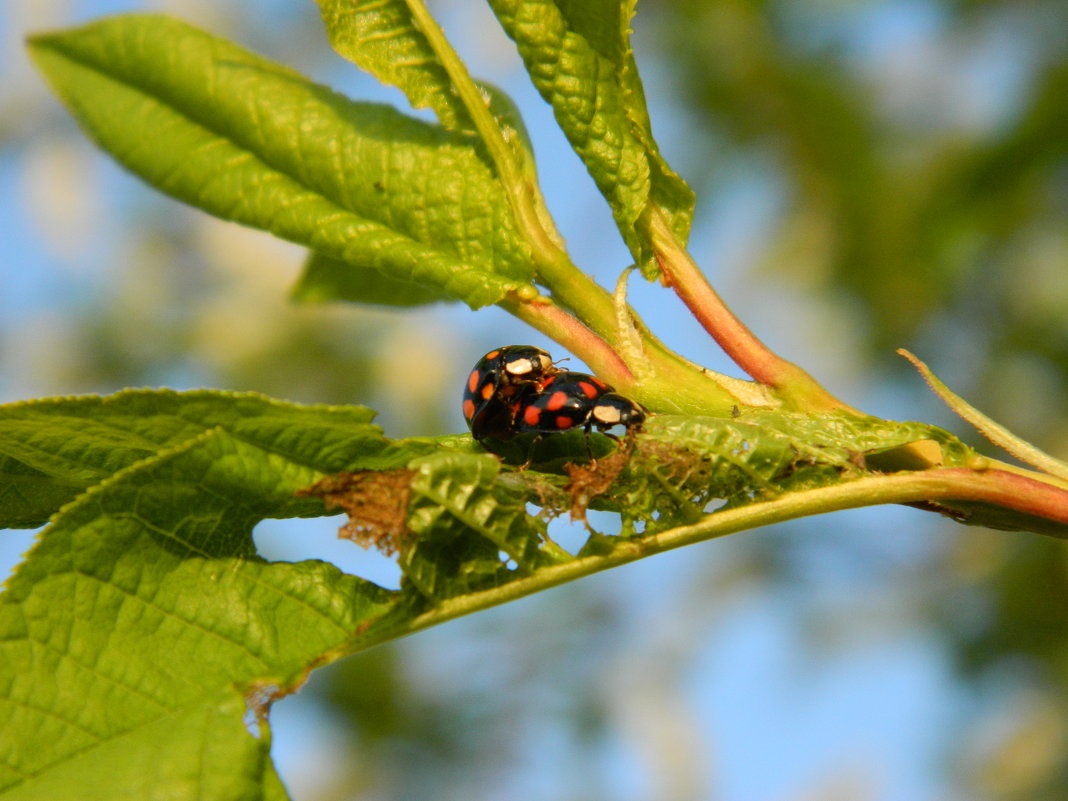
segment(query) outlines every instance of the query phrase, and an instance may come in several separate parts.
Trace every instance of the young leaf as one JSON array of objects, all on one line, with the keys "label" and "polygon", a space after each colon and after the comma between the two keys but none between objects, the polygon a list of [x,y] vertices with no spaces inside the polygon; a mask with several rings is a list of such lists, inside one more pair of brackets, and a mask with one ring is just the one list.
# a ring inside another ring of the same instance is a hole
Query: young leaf
[{"label": "young leaf", "polygon": [[898,349],[898,353],[910,361],[931,388],[952,410],[969,423],[994,444],[1002,448],[1023,462],[1036,467],[1064,481],[1068,480],[1068,464],[1054,457],[1019,437],[981,412],[955,393],[931,371],[929,367],[915,355],[904,349]]},{"label": "young leaf", "polygon": [[502,585],[519,576],[529,576],[536,570],[568,556],[545,548],[546,524],[526,513],[527,498],[522,492],[499,481],[500,463],[490,455],[446,452],[431,455],[410,463],[418,473],[412,487],[414,498],[409,508],[409,525],[416,536],[414,549],[401,557],[406,579],[428,598],[439,600]]},{"label": "young leaf", "polygon": [[695,522],[708,514],[710,503],[717,509],[734,509],[790,493],[847,482],[870,473],[870,462],[878,462],[879,456],[917,442],[930,442],[946,466],[964,465],[975,453],[945,431],[921,423],[897,423],[845,414],[793,415],[778,412],[753,412],[733,420],[687,416],[655,415],[649,421],[621,478],[597,498],[594,507],[621,511],[626,531],[637,521],[643,521],[645,534]]},{"label": "young leaf", "polygon": [[471,136],[415,120],[385,106],[350,101],[288,69],[175,20],[150,14],[113,17],[75,30],[31,38],[32,55],[61,97],[92,137],[124,165],[165,192],[223,218],[263,228],[335,260],[423,286],[476,307],[495,302],[529,282],[533,272],[527,244],[518,234],[505,196]]},{"label": "young leaf", "polygon": [[454,130],[474,130],[471,120],[462,102],[452,89],[452,82],[430,43],[414,21],[408,3],[403,0],[317,0],[333,48],[341,55],[377,77],[381,82],[401,88],[414,108],[431,108],[445,127]]},{"label": "young leaf", "polygon": [[629,28],[636,0],[489,0],[505,31],[515,40],[534,85],[553,108],[557,121],[609,203],[622,236],[647,278],[658,274],[650,242],[640,229],[640,220],[654,213],[664,215],[679,242],[685,245],[691,224],[694,199],[691,189],[665,162],[653,137],[644,94],[629,39]]}]

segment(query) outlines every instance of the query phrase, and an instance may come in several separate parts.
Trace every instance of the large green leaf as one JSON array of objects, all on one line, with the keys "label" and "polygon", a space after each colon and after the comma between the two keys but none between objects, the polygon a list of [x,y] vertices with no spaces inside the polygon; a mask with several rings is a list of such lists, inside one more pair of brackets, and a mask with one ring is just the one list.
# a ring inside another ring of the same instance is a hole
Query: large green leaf
[{"label": "large green leaf", "polygon": [[240,692],[226,687],[215,697],[206,696],[202,702],[184,704],[181,708],[134,731],[133,735],[108,738],[68,758],[60,769],[47,769],[0,793],[6,801],[40,801],[60,798],[64,801],[145,801],[149,799],[256,799],[260,801],[285,801],[288,797],[269,757],[270,742],[250,736],[241,721],[247,705]]},{"label": "large green leaf", "polygon": [[[508,95],[490,83],[473,79],[427,10],[423,0],[318,0],[331,43],[337,52],[383,82],[400,88],[414,107],[432,107],[442,125],[451,130],[470,132],[481,137],[487,162],[491,163],[511,204],[509,211],[524,220],[527,206],[540,220],[542,229],[555,237],[555,228],[540,192],[532,145],[517,107]],[[532,241],[540,241],[542,233],[526,230]]]},{"label": "large green leaf", "polygon": [[[588,466],[569,469],[570,479],[534,470],[505,472],[496,457],[473,450],[468,437],[389,441],[370,422],[371,412],[357,407],[302,407],[250,395],[138,390],[103,398],[66,398],[0,407],[0,489],[18,521],[53,517],[0,596],[0,783],[4,798],[284,798],[264,743],[244,727],[249,711],[267,712],[274,696],[296,688],[313,668],[370,644],[654,552],[656,536],[634,548],[633,538],[703,519],[711,506],[736,511],[750,504],[876,475],[870,460],[906,445],[930,442],[947,467],[973,460],[973,453],[939,428],[844,415],[809,416],[755,413],[734,420],[653,415],[636,441]],[[255,555],[252,528],[263,518],[323,514],[327,509],[317,495],[348,510],[356,536],[398,552],[403,575],[401,591],[388,591],[323,562],[269,563]],[[622,537],[593,535],[577,560],[547,539],[545,518],[591,505],[622,513]],[[993,522],[1016,527],[1021,521],[1009,516]],[[312,491],[328,483],[335,493]]]},{"label": "large green leaf", "polygon": [[[35,522],[51,514],[51,522],[0,595],[0,793],[4,798],[215,799],[286,797],[269,761],[267,729],[255,738],[246,727],[251,711],[266,712],[275,694],[291,691],[315,666],[411,626],[415,616],[452,597],[527,575],[562,558],[544,553],[544,524],[526,514],[524,494],[495,481],[500,465],[488,455],[465,453],[464,441],[388,441],[370,421],[373,413],[361,407],[298,406],[247,394],[137,390],[106,397],[64,398],[0,406],[0,495],[5,524]],[[418,543],[407,552],[435,591],[390,592],[320,561],[269,564],[256,555],[251,531],[263,518],[326,513],[322,501],[301,492],[330,473],[357,475],[380,470],[412,475],[412,509],[401,508]],[[433,546],[454,541],[468,543],[468,551],[445,553]]]},{"label": "large green leaf", "polygon": [[514,39],[534,84],[553,109],[558,123],[610,204],[619,230],[639,265],[648,277],[657,273],[651,245],[641,229],[641,219],[653,213],[665,214],[679,242],[687,242],[695,196],[683,180],[668,167],[653,137],[644,94],[629,39],[629,28],[636,0],[489,0],[507,34]]},{"label": "large green leaf", "polygon": [[[421,0],[317,0],[332,45],[337,52],[380,80],[402,90],[414,108],[431,107],[443,126],[451,130],[475,131],[476,127],[462,98],[462,94],[442,59],[452,58],[461,74],[457,80],[471,81],[442,33],[435,28],[430,37],[420,26],[412,10],[424,8]],[[518,108],[503,90],[485,81],[472,81],[478,92],[478,101],[488,108],[497,128],[497,134],[508,144],[512,157],[516,159],[524,176],[536,185],[532,146]]]},{"label": "large green leaf", "polygon": [[352,102],[284,67],[175,20],[153,14],[113,17],[78,29],[33,37],[29,43],[35,60],[74,115],[96,141],[130,169],[165,192],[223,218],[263,228],[335,260],[423,286],[476,307],[501,300],[506,293],[530,282],[532,271],[528,248],[517,232],[504,194],[471,135],[418,121],[383,105]]},{"label": "large green leaf", "polygon": [[[278,786],[267,762],[266,747],[245,730],[246,694],[254,701],[256,687],[291,687],[324,653],[346,641],[360,624],[389,610],[396,595],[318,561],[268,564],[256,558],[250,532],[259,519],[295,513],[293,493],[322,474],[308,462],[333,462],[347,449],[353,457],[367,441],[364,422],[353,425],[342,410],[305,410],[307,427],[268,412],[262,419],[248,408],[239,423],[216,425],[178,445],[132,463],[91,487],[59,512],[0,596],[0,757],[0,788],[15,797],[147,798],[202,799],[244,797],[235,790]],[[49,794],[65,783],[77,792]],[[382,449],[372,444],[370,457],[380,458]]]}]

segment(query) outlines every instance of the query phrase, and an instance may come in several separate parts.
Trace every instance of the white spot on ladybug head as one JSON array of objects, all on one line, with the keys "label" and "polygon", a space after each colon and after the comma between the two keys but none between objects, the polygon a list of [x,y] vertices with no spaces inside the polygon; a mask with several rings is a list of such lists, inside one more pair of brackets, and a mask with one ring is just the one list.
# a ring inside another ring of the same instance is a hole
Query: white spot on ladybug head
[{"label": "white spot on ladybug head", "polygon": [[602,405],[599,404],[593,407],[591,414],[596,421],[607,426],[619,424],[622,420],[620,411],[616,406],[606,404]]},{"label": "white spot on ladybug head", "polygon": [[522,358],[509,362],[506,366],[506,372],[514,376],[524,376],[529,374],[534,371],[534,366],[532,362],[529,358]]}]

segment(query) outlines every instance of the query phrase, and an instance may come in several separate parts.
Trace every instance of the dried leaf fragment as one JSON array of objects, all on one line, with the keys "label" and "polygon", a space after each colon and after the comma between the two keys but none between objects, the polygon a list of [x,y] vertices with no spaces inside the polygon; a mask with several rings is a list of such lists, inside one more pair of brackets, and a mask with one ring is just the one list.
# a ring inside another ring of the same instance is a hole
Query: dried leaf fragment
[{"label": "dried leaf fragment", "polygon": [[614,483],[626,465],[633,449],[633,440],[628,440],[626,444],[618,448],[607,456],[591,462],[587,465],[573,464],[564,465],[570,479],[566,487],[570,495],[570,513],[573,520],[586,520],[586,512],[592,499],[606,492]]},{"label": "dried leaf fragment", "polygon": [[328,508],[341,508],[348,516],[348,522],[339,529],[339,537],[349,539],[366,549],[373,548],[388,556],[404,549],[410,538],[410,531],[407,525],[407,514],[414,471],[404,468],[384,471],[359,471],[328,476],[296,493],[301,496],[321,497]]}]

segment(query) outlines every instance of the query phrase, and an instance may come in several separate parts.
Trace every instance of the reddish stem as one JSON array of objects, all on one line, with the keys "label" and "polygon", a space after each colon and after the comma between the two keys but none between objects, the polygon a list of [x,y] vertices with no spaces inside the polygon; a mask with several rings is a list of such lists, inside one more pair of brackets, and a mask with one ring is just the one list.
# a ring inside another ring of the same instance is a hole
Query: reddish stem
[{"label": "reddish stem", "polygon": [[930,477],[935,485],[926,500],[967,501],[987,503],[1068,525],[1068,492],[1051,484],[1023,475],[998,469],[978,471],[967,468],[946,468],[916,474]]},{"label": "reddish stem", "polygon": [[859,413],[830,394],[804,370],[774,353],[733,313],[711,286],[660,215],[652,214],[650,232],[664,284],[673,289],[699,322],[734,362],[756,381],[774,389],[785,399],[806,410],[847,410]]}]

